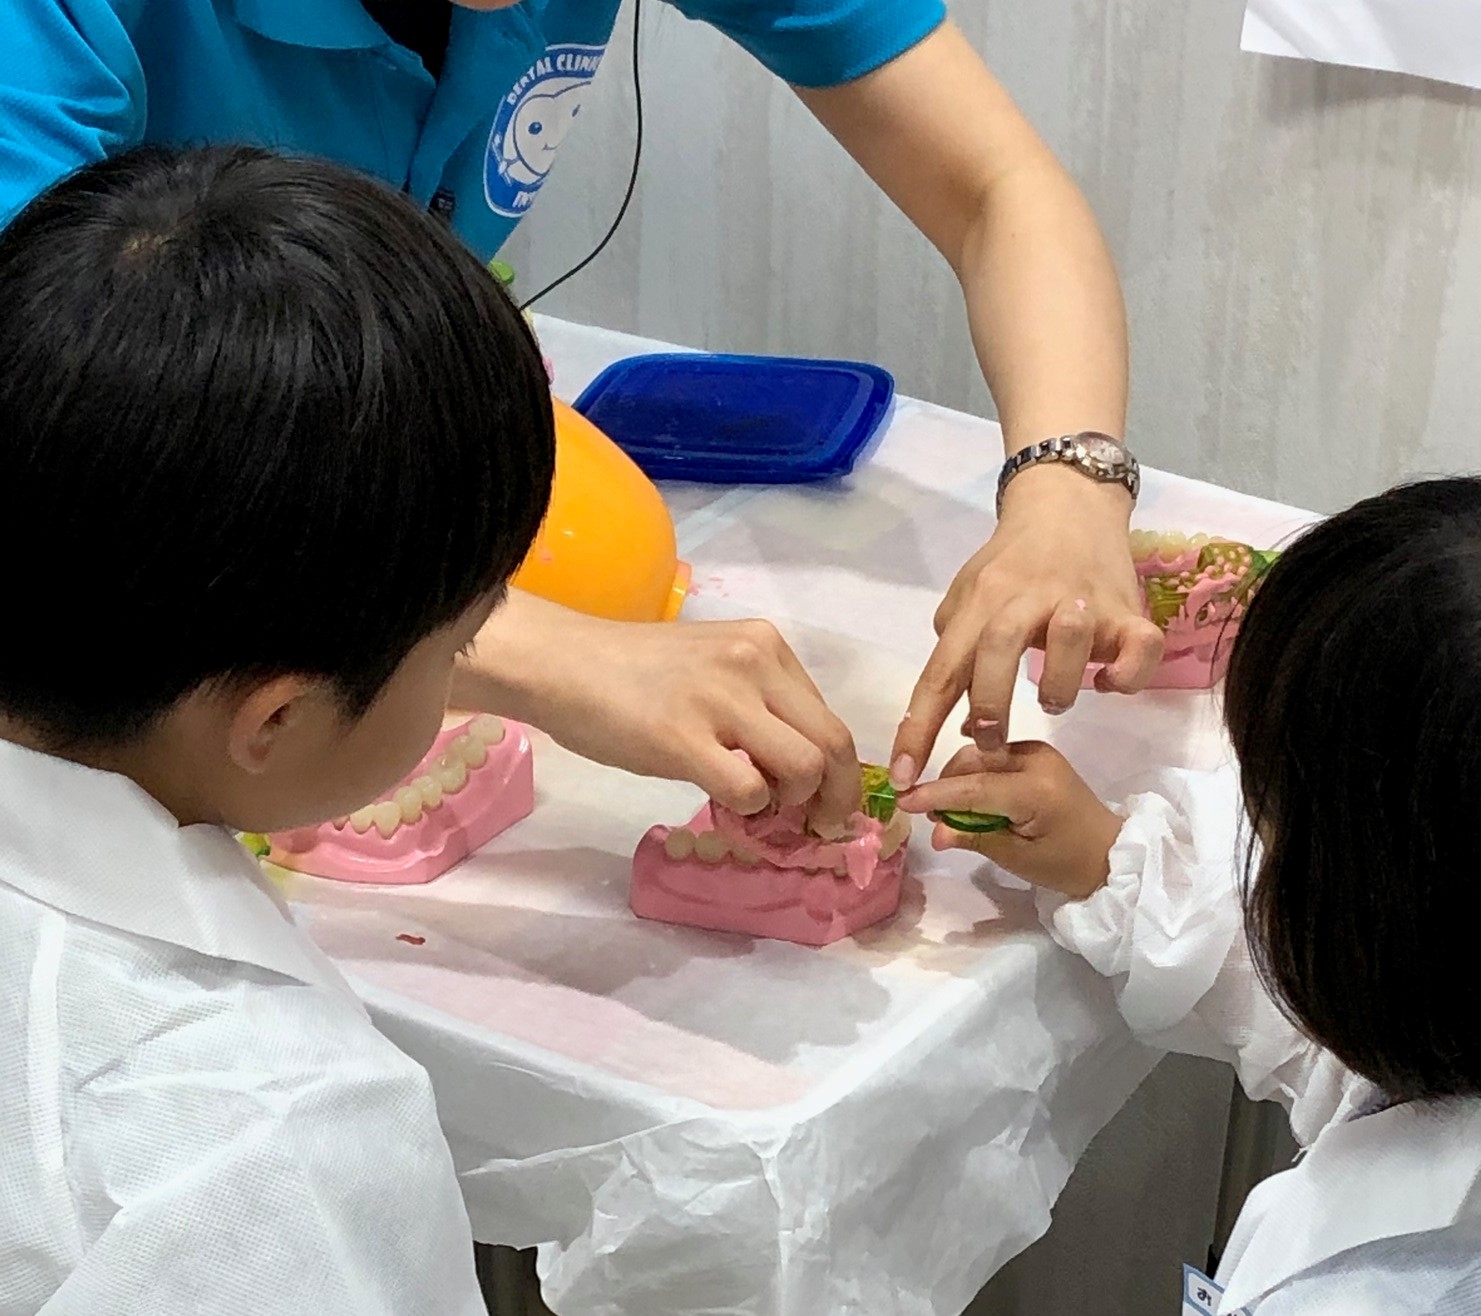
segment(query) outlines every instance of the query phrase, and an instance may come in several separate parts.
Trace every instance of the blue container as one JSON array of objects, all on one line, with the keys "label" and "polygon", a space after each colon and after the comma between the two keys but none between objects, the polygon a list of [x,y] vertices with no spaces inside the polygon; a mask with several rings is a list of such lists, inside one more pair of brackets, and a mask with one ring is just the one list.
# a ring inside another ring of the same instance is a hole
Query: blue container
[{"label": "blue container", "polygon": [[581,394],[574,407],[623,448],[650,478],[732,484],[777,484],[819,481],[847,474],[886,418],[895,391],[892,377],[880,367],[862,363],[716,354],[661,354],[628,358],[609,367]]}]

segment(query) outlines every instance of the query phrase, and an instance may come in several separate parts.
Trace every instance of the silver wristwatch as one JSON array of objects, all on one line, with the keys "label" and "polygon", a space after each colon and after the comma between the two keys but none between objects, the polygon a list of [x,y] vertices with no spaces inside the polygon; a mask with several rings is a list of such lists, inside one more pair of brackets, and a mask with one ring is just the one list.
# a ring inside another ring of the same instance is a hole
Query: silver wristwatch
[{"label": "silver wristwatch", "polygon": [[1110,436],[1095,431],[1046,439],[1020,451],[1006,461],[1000,473],[997,489],[997,510],[1000,516],[1006,488],[1017,474],[1028,467],[1043,463],[1060,463],[1069,465],[1096,482],[1121,484],[1136,501],[1140,488],[1140,470],[1138,462],[1122,444]]}]

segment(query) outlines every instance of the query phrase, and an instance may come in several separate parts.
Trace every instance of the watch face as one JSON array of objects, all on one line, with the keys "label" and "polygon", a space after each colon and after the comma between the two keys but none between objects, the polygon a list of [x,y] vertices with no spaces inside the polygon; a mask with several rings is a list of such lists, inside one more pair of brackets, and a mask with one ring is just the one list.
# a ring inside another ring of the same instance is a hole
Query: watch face
[{"label": "watch face", "polygon": [[1081,450],[1087,458],[1110,467],[1118,468],[1124,465],[1124,455],[1121,446],[1108,438],[1094,437],[1082,437],[1078,441]]}]

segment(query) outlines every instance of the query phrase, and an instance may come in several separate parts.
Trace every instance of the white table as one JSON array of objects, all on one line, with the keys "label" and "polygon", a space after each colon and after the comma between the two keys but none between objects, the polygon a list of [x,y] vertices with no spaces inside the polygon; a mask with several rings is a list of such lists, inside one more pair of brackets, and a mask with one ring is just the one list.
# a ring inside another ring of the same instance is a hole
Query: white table
[{"label": "white table", "polygon": [[[823,951],[639,922],[626,908],[629,855],[649,824],[685,821],[699,800],[691,788],[633,778],[579,761],[542,739],[537,742],[537,813],[453,873],[423,889],[372,889],[299,879],[292,893],[316,938],[350,976],[385,1032],[429,1070],[479,1240],[540,1248],[543,1290],[552,1308],[569,1316],[955,1316],[996,1268],[1046,1230],[1050,1208],[1081,1152],[1156,1062],[1122,1027],[1105,983],[1041,932],[1027,897],[963,855],[934,856],[918,836],[905,903],[895,922]],[[686,614],[697,619],[764,615],[778,623],[855,735],[864,756],[880,758],[932,641],[931,612],[956,568],[986,537],[1001,440],[992,423],[902,399],[876,452],[841,486],[794,489],[673,488],[667,491],[698,591]],[[1127,699],[1090,695],[1051,730],[1098,787],[1156,763],[1211,764],[1225,753],[1210,695],[1166,693]],[[1273,542],[1308,519],[1302,513],[1148,471],[1138,522]],[[545,320],[540,334],[557,365],[557,392],[571,398],[611,360],[660,345]],[[1014,712],[1016,735],[1050,733],[1031,699]]]}]

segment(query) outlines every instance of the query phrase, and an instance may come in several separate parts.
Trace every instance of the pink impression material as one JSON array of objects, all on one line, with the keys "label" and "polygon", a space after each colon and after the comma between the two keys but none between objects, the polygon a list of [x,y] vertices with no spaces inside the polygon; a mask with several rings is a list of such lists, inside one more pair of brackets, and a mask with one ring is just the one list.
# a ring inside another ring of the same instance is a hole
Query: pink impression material
[{"label": "pink impression material", "polygon": [[342,881],[384,884],[419,884],[433,880],[533,811],[533,754],[526,729],[487,714],[440,733],[426,756],[400,786],[346,819],[274,834],[269,860],[285,868]]},{"label": "pink impression material", "polygon": [[[1143,588],[1145,613],[1163,629],[1165,640],[1163,657],[1147,689],[1209,689],[1225,676],[1233,642],[1257,575],[1256,553],[1246,545],[1218,539],[1171,548],[1160,542],[1134,565]],[[1043,653],[1036,650],[1030,652],[1029,677],[1037,684],[1043,673]],[[1100,665],[1087,667],[1081,686],[1091,688]]]},{"label": "pink impression material", "polygon": [[898,908],[911,819],[899,812],[887,827],[860,812],[853,816],[847,838],[830,842],[806,834],[802,807],[783,808],[746,818],[711,802],[685,828],[652,827],[634,854],[630,900],[632,911],[643,918],[706,929],[747,934],[813,946],[827,945],[892,916]]}]

